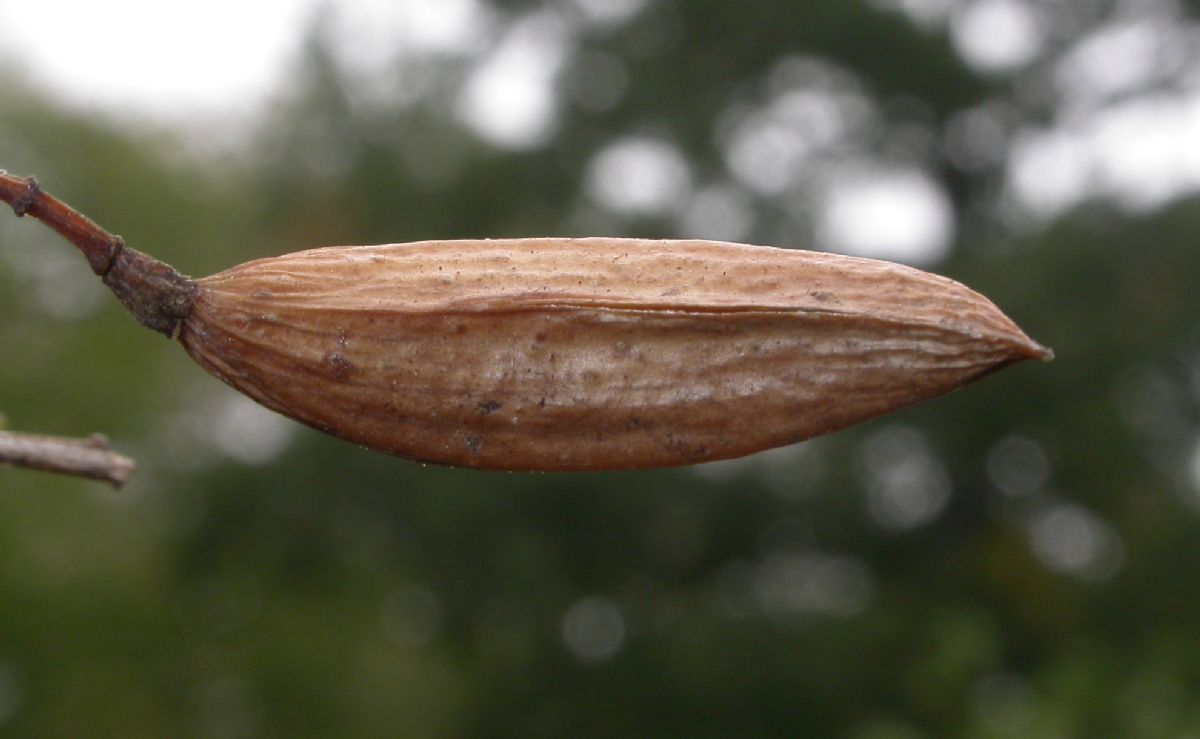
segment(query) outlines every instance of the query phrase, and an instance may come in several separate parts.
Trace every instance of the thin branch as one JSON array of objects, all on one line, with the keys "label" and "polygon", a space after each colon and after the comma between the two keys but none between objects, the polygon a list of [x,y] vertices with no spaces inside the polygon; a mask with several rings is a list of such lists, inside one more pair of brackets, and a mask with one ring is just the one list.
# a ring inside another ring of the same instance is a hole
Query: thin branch
[{"label": "thin branch", "polygon": [[120,237],[107,232],[90,219],[51,195],[42,191],[34,177],[21,178],[0,170],[0,199],[10,205],[18,217],[28,215],[47,225],[68,240],[82,252],[97,275],[105,276],[112,267],[118,255],[124,248],[124,242]]},{"label": "thin branch", "polygon": [[103,481],[119,488],[126,482],[136,466],[133,460],[112,451],[106,438],[98,433],[84,439],[76,439],[0,431],[0,464],[16,466]]},{"label": "thin branch", "polygon": [[20,178],[0,170],[0,200],[9,204],[18,217],[29,215],[53,229],[77,247],[87,259],[92,269],[114,293],[139,323],[172,338],[177,336],[183,321],[190,313],[198,290],[194,281],[168,265],[135,249],[126,247],[121,237],[109,233],[81,213],[41,189],[34,177]]}]

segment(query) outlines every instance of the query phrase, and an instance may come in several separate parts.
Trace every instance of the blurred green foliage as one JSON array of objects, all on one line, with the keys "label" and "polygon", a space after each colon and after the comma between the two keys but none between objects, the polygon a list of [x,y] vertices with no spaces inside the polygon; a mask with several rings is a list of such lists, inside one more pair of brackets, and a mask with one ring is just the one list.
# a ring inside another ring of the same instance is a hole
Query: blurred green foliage
[{"label": "blurred green foliage", "polygon": [[[135,327],[66,245],[36,223],[0,216],[0,404],[11,428],[76,436],[102,430],[143,465],[126,491],[21,471],[0,470],[0,732],[14,736],[499,736],[1158,737],[1200,733],[1200,471],[1194,472],[1200,416],[1200,336],[1195,309],[1200,200],[1184,199],[1133,216],[1104,201],[1084,204],[1051,223],[1006,223],[997,189],[1003,162],[962,168],[931,144],[896,148],[898,134],[936,142],[956,112],[998,100],[1031,124],[1051,115],[1012,78],[979,73],[963,63],[945,36],[863,3],[659,1],[620,27],[582,34],[567,67],[585,58],[620,61],[627,83],[615,104],[596,107],[561,100],[554,134],[533,148],[498,149],[454,120],[454,90],[468,61],[435,59],[406,62],[428,91],[418,103],[362,94],[319,21],[278,99],[239,143],[197,148],[191,135],[78,111],[9,78],[0,85],[0,165],[39,177],[46,187],[142,249],[197,275],[253,258],[313,246],[457,237],[605,233],[668,236],[682,232],[671,216],[606,214],[584,194],[590,158],[617,135],[667,132],[701,179],[727,179],[720,127],[730,107],[754,105],[779,60],[800,54],[844,70],[883,114],[858,155],[908,158],[936,175],[956,205],[957,242],[938,270],[980,289],[1059,355],[1053,364],[1009,369],[976,387],[824,439],[742,460],[693,469],[611,474],[496,474],[427,467],[379,455],[255,413],[159,336]],[[811,201],[753,197],[752,241],[800,245]],[[1104,21],[1115,6],[1094,1],[1075,8],[1075,36]],[[494,2],[502,18],[534,10],[536,3]]]}]

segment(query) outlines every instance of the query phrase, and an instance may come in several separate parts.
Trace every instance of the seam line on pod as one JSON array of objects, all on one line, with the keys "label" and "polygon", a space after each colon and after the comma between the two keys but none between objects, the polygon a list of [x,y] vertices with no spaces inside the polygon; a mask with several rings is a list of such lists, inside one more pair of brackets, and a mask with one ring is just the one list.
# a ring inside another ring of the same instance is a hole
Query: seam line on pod
[{"label": "seam line on pod", "polygon": [[[901,328],[925,328],[975,339],[992,339],[1018,345],[1022,343],[1014,337],[1009,337],[1000,333],[957,323],[949,324],[927,320],[908,321],[903,319],[883,318],[864,313],[803,307],[793,308],[778,306],[724,306],[708,308],[701,306],[678,306],[626,305],[583,302],[577,303],[555,302],[515,305],[489,301],[472,305],[450,304],[436,308],[422,308],[417,310],[340,308],[324,306],[318,309],[324,312],[361,315],[370,314],[390,316],[477,315],[487,314],[502,315],[544,312],[567,312],[577,310],[588,310],[605,313],[669,316],[737,316],[742,317],[765,316],[805,316],[814,318],[848,319]],[[1028,351],[1048,351],[1026,337]],[[290,308],[304,310],[303,304],[295,304]]]},{"label": "seam line on pod", "polygon": [[[935,321],[907,321],[900,319],[878,317],[863,313],[825,309],[741,306],[705,308],[668,306],[660,307],[594,303],[547,303],[541,304],[497,305],[475,304],[471,306],[453,305],[435,310],[426,308],[420,310],[320,308],[322,312],[361,316],[367,314],[397,317],[508,315],[545,312],[562,313],[579,310],[622,315],[641,315],[667,317],[718,317],[723,316],[748,318],[797,316],[821,320],[847,320],[883,327],[897,331],[921,329],[944,335],[995,342],[1027,357],[1043,358],[1048,350],[1026,336],[1013,336],[1000,332],[967,325],[942,323]],[[246,339],[251,337],[229,326],[222,326],[223,330]],[[289,322],[290,330],[303,330],[298,322]]]}]

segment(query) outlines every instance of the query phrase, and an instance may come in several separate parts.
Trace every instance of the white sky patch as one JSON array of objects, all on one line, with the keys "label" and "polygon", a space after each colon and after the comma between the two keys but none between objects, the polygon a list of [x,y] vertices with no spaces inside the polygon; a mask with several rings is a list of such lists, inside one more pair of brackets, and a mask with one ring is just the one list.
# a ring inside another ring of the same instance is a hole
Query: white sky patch
[{"label": "white sky patch", "polygon": [[945,193],[935,181],[917,170],[864,168],[844,175],[831,182],[817,222],[818,243],[821,247],[848,254],[899,261],[919,265],[928,265],[943,257],[948,250],[954,227],[952,208]]},{"label": "white sky patch", "polygon": [[[256,107],[280,85],[322,0],[261,0],[251,3],[217,0],[196,4],[163,3],[152,0],[108,0],[102,3],[86,3],[75,0],[40,0],[34,13],[27,3],[0,0],[0,54],[59,97],[83,106],[169,119],[182,119],[195,112],[239,112]],[[335,37],[342,41],[339,50],[354,67],[374,69],[397,55],[420,54],[467,55],[482,46],[494,29],[494,19],[480,0],[339,0],[329,17],[335,24]]]},{"label": "white sky patch", "polygon": [[264,0],[252,3],[218,0],[201,3],[166,3],[149,0],[109,0],[93,3],[70,0],[39,0],[36,9],[21,1],[0,0],[0,53],[17,57],[19,67],[69,101],[111,109],[131,108],[157,115],[181,115],[180,108],[228,108],[260,99],[277,83],[287,56],[295,49],[313,3],[288,0]]},{"label": "white sky patch", "polygon": [[950,25],[951,38],[958,52],[968,64],[983,72],[998,73],[1010,71],[1027,64],[1037,56],[1045,43],[1041,29],[1043,23],[1034,9],[1019,0],[978,0],[955,12]]},{"label": "white sky patch", "polygon": [[688,162],[676,145],[659,139],[644,137],[627,137],[613,142],[596,154],[588,166],[586,186],[589,194],[595,202],[614,212],[630,215],[662,215],[679,210],[690,195],[692,187],[692,179]]},{"label": "white sky patch", "polygon": [[483,139],[497,146],[515,149],[527,149],[543,143],[551,133],[556,116],[555,82],[572,44],[567,30],[552,13],[546,12],[530,16],[514,24],[499,44],[480,64],[469,77],[459,102],[458,113],[463,122]]}]

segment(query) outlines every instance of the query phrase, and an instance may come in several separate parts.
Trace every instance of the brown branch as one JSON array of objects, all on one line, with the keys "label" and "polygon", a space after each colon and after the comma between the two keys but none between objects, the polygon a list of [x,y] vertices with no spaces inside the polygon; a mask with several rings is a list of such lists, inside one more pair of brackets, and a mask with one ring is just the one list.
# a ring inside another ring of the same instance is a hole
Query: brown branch
[{"label": "brown branch", "polygon": [[197,291],[194,281],[162,262],[125,245],[121,237],[109,233],[85,216],[40,188],[34,177],[20,178],[0,170],[0,200],[8,203],[19,217],[28,215],[44,223],[68,240],[82,252],[95,272],[142,325],[174,338],[191,310]]},{"label": "brown branch", "polygon": [[86,439],[76,439],[0,431],[0,464],[15,466],[87,478],[107,482],[118,488],[126,482],[136,466],[133,460],[112,451],[105,437],[96,433]]},{"label": "brown branch", "polygon": [[82,252],[97,275],[105,276],[112,267],[118,255],[125,247],[122,238],[109,233],[85,216],[48,193],[43,192],[34,177],[23,178],[14,176],[0,169],[0,199],[9,204],[18,217],[28,215],[47,225],[68,240]]}]

